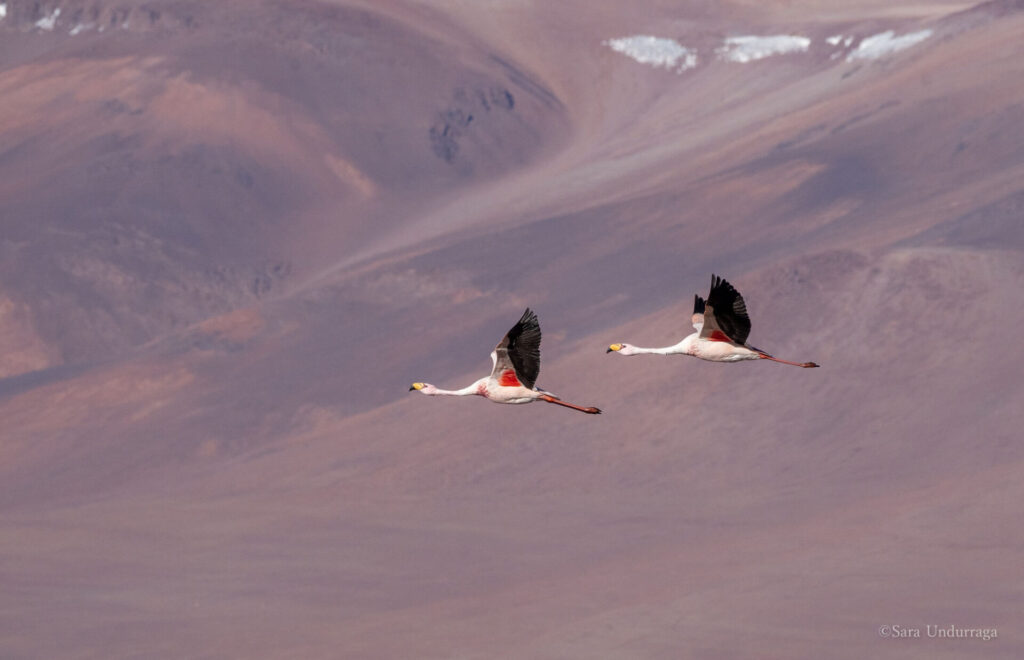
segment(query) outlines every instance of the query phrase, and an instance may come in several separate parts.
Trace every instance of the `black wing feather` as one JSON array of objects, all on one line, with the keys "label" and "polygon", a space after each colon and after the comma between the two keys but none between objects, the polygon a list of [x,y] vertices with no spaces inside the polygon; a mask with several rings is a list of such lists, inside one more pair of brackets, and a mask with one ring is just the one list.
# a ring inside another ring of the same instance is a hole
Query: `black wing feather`
[{"label": "black wing feather", "polygon": [[504,349],[515,370],[517,378],[523,386],[529,389],[533,389],[539,374],[540,364],[540,352],[541,332],[538,317],[531,309],[527,308],[520,319],[508,332],[496,349],[499,355]]},{"label": "black wing feather", "polygon": [[743,298],[737,290],[727,281],[712,274],[711,288],[706,304],[712,307],[715,319],[720,329],[736,344],[745,345],[751,329],[751,324]]},{"label": "black wing feather", "polygon": [[705,310],[705,300],[698,295],[695,295],[693,314],[704,314]]}]

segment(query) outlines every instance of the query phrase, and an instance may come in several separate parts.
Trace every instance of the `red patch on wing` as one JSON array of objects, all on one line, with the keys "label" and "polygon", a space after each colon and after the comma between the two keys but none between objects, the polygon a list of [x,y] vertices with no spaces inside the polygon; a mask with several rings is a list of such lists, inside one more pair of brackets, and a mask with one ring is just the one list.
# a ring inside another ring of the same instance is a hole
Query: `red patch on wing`
[{"label": "red patch on wing", "polygon": [[507,387],[514,387],[521,386],[520,382],[517,378],[513,369],[508,369],[501,373],[499,380],[499,385]]},{"label": "red patch on wing", "polygon": [[723,332],[719,330],[714,330],[708,338],[711,341],[732,343],[730,339]]}]

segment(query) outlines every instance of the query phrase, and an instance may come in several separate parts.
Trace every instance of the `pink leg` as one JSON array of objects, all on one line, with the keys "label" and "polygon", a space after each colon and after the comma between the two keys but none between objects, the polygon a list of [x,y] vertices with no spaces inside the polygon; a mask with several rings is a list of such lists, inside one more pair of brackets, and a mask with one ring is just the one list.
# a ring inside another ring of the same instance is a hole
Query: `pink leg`
[{"label": "pink leg", "polygon": [[805,368],[816,368],[821,366],[812,362],[798,363],[784,360],[776,358],[766,354],[761,354],[761,358],[770,360],[781,363],[800,367]]},{"label": "pink leg", "polygon": [[594,407],[583,407],[568,403],[550,396],[548,395],[543,395],[537,398],[547,402],[560,405],[589,414],[600,414],[601,410]]}]

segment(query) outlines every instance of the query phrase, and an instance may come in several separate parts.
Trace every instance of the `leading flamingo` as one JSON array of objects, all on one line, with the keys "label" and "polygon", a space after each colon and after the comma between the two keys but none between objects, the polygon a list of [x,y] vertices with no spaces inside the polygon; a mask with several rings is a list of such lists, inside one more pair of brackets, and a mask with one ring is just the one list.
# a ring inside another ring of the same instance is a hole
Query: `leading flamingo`
[{"label": "leading flamingo", "polygon": [[730,283],[712,274],[711,288],[706,301],[696,294],[692,322],[696,331],[675,345],[662,348],[641,348],[625,343],[612,343],[605,353],[616,352],[622,355],[653,354],[666,355],[677,354],[688,355],[713,362],[734,362],[750,360],[766,360],[806,368],[815,368],[821,366],[813,362],[792,362],[774,357],[763,351],[747,344],[751,323],[742,296]]}]

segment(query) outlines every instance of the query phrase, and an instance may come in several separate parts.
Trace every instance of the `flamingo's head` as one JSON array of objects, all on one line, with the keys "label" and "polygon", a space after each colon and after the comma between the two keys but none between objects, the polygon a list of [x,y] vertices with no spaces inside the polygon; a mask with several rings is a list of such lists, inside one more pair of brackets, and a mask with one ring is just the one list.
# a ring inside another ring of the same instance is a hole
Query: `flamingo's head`
[{"label": "flamingo's head", "polygon": [[415,382],[410,386],[409,391],[413,391],[416,390],[428,395],[435,394],[437,389],[435,386],[428,383],[419,382]]},{"label": "flamingo's head", "polygon": [[629,344],[623,343],[615,343],[610,345],[606,352],[606,353],[617,352],[623,355],[633,355],[635,347]]}]

